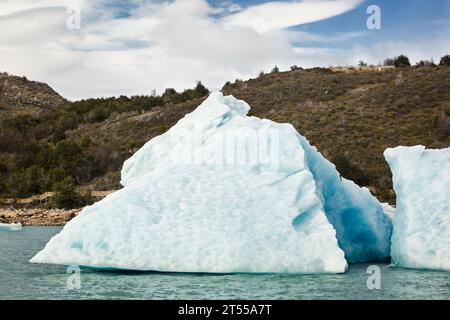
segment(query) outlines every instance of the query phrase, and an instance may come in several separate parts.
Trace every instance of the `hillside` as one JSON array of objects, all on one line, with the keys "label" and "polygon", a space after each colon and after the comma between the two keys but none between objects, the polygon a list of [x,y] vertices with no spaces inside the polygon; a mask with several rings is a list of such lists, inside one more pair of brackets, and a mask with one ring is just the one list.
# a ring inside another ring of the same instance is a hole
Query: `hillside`
[{"label": "hillside", "polygon": [[[251,114],[276,121],[291,123],[316,146],[328,158],[334,162],[343,176],[369,187],[381,200],[395,202],[390,173],[382,155],[385,148],[400,145],[423,144],[430,148],[449,147],[450,141],[450,67],[416,67],[367,71],[334,72],[328,69],[297,70],[267,74],[248,81],[237,81],[224,85],[223,92],[245,100],[252,106]],[[38,116],[32,113],[10,116],[0,115],[0,196],[25,196],[50,190],[64,189],[64,185],[70,185],[82,190],[105,190],[118,188],[120,165],[148,140],[164,132],[204,100],[208,91],[200,84],[195,88],[179,94],[169,88],[163,95],[93,99],[76,102],[63,102],[43,115]]]},{"label": "hillside", "polygon": [[50,87],[46,84],[41,82],[31,81],[24,77],[13,76],[6,73],[0,73],[0,117],[6,113],[9,115],[33,115],[37,116],[41,114],[52,110],[64,103],[65,99],[63,98]]}]

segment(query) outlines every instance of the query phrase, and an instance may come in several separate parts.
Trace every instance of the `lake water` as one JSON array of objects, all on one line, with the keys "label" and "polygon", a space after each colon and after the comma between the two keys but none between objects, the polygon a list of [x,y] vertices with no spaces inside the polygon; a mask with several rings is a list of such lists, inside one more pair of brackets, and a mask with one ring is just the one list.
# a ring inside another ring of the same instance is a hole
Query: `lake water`
[{"label": "lake water", "polygon": [[[62,229],[58,227],[26,227],[21,231],[0,231],[0,299],[262,299],[266,300],[271,299],[450,299],[450,272],[420,271],[389,267],[385,264],[379,264],[381,271],[381,289],[368,290],[367,285],[367,264],[352,265],[346,273],[341,275],[283,275],[231,274],[223,275],[141,272],[118,272],[82,270],[80,276],[80,289],[69,289],[66,284],[70,276],[64,266],[41,265],[31,264],[27,261],[43,247],[52,236]],[[73,285],[77,283],[68,281]]]}]

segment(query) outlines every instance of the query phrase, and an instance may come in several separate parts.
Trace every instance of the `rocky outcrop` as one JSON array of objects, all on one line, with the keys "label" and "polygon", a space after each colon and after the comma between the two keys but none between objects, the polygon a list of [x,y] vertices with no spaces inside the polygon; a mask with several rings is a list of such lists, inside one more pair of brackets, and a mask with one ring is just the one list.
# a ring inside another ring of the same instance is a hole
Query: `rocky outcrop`
[{"label": "rocky outcrop", "polygon": [[13,76],[6,73],[0,73],[0,113],[7,112],[9,115],[14,114],[27,114],[38,115],[55,108],[66,102],[67,101],[56,92],[48,85],[44,83],[29,80],[25,77]]},{"label": "rocky outcrop", "polygon": [[35,226],[59,226],[64,225],[73,218],[77,216],[82,209],[65,210],[57,209],[23,209],[19,210],[11,209],[0,209],[0,223],[21,223],[22,225]]}]

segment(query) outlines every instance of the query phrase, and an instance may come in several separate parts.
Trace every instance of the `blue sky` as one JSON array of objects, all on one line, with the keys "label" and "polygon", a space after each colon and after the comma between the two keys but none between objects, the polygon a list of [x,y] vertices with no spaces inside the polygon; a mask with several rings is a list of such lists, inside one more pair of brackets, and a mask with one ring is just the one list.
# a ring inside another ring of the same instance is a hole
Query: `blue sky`
[{"label": "blue sky", "polygon": [[[447,22],[447,29],[450,24],[450,1],[446,0],[384,0],[382,1],[366,1],[354,10],[339,16],[298,27],[305,28],[311,32],[325,35],[331,32],[364,32],[365,36],[360,39],[340,43],[339,45],[346,46],[356,43],[364,43],[389,40],[422,39],[431,36],[438,36],[442,33],[437,22],[443,22],[446,18]],[[378,5],[381,10],[382,26],[382,30],[368,31],[365,24],[367,17],[366,10],[367,6],[372,4]]]},{"label": "blue sky", "polygon": [[[384,22],[386,27],[393,29],[398,27],[405,28],[420,26],[427,27],[428,22],[436,20],[450,19],[450,1],[446,0],[376,0],[370,1],[366,0],[353,10],[346,13],[326,20],[308,24],[308,26],[316,31],[325,32],[330,30],[343,31],[355,31],[365,28],[365,22],[366,8],[370,5],[377,5],[381,8]],[[273,1],[247,0],[237,0],[233,2],[241,5],[242,8],[257,4],[271,2]],[[209,0],[208,2],[215,5],[225,2],[222,0]],[[272,2],[285,2],[282,0],[276,0]]]},{"label": "blue sky", "polygon": [[[285,71],[293,64],[305,67],[341,65],[356,65],[360,59],[375,64],[395,55],[407,54],[413,62],[433,58],[437,61],[442,55],[450,53],[450,0],[286,0],[270,1],[248,0],[1,0],[0,8],[0,70],[47,82],[69,99],[127,94],[149,94],[153,89],[160,91],[169,86],[179,90],[194,86],[196,80],[201,80],[211,89],[219,89],[227,80],[254,78],[260,71],[270,71],[275,64]],[[368,30],[366,26],[368,15],[366,11],[369,5],[379,5],[381,12],[381,30]],[[75,11],[80,25],[75,28],[68,28],[68,21]]]},{"label": "blue sky", "polygon": [[[349,39],[334,44],[334,46],[343,47],[347,47],[356,43],[361,44],[373,43],[385,40],[397,40],[414,39],[421,40],[430,37],[435,37],[443,34],[442,27],[449,29],[450,23],[450,0],[380,0],[368,1],[366,0],[354,9],[340,15],[327,19],[311,23],[290,27],[294,30],[299,30],[306,31],[323,36],[331,36],[342,33],[346,33],[359,32],[365,34],[357,39]],[[369,5],[377,5],[381,8],[382,30],[370,31],[366,29],[366,20],[369,15],[365,11]],[[233,2],[238,4],[243,8],[253,5],[272,1],[248,0],[238,0]],[[223,0],[210,0],[209,3],[216,5],[224,2]],[[274,2],[285,2],[281,0]]]}]

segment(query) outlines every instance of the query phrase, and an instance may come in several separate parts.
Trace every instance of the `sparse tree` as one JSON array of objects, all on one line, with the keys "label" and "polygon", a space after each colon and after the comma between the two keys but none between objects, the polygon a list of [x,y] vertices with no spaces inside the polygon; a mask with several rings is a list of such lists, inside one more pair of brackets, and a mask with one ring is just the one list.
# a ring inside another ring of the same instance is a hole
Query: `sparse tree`
[{"label": "sparse tree", "polygon": [[442,57],[439,64],[441,66],[450,66],[450,55],[446,55]]},{"label": "sparse tree", "polygon": [[417,63],[416,66],[422,67],[429,66],[435,66],[434,60],[432,59],[430,60],[422,60]]},{"label": "sparse tree", "polygon": [[383,63],[384,66],[394,66],[395,64],[395,59],[390,58],[386,58]]},{"label": "sparse tree", "polygon": [[397,56],[399,57],[394,58],[394,64],[396,68],[406,67],[411,66],[411,64],[408,57],[404,55]]},{"label": "sparse tree", "polygon": [[368,64],[362,60],[361,60],[358,62],[358,66],[361,67],[366,67]]},{"label": "sparse tree", "polygon": [[275,65],[273,69],[272,68],[271,73],[278,73],[279,71],[279,70],[278,66]]},{"label": "sparse tree", "polygon": [[61,181],[55,184],[54,188],[56,195],[54,199],[54,203],[56,207],[61,208],[68,209],[80,207],[84,205],[84,200],[75,190],[75,182],[71,176],[65,178]]},{"label": "sparse tree", "polygon": [[164,92],[161,97],[165,103],[173,102],[174,98],[179,95],[178,94],[175,89],[171,88],[167,88]]},{"label": "sparse tree", "polygon": [[202,83],[201,81],[197,81],[196,88],[195,86],[194,92],[200,97],[202,97],[208,95],[210,92]]}]

